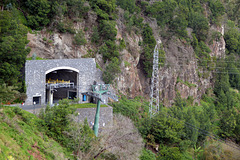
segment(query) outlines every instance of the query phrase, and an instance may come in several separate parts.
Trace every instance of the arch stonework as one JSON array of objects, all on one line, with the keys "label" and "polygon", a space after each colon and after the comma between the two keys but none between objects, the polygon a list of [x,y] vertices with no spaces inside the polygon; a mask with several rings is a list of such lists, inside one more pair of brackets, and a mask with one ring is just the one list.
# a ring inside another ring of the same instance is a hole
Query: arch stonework
[{"label": "arch stonework", "polygon": [[51,72],[58,70],[65,69],[74,71],[78,73],[79,73],[79,70],[75,68],[66,66],[59,66],[61,67],[57,67],[47,70],[45,73],[45,75]]},{"label": "arch stonework", "polygon": [[25,102],[26,105],[32,105],[33,103],[33,97],[37,97],[36,96],[40,97],[41,104],[44,104],[46,101],[46,74],[50,73],[57,70],[65,69],[77,72],[78,74],[78,80],[77,78],[78,84],[78,94],[77,92],[78,98],[82,101],[81,93],[91,90],[91,84],[92,86],[94,81],[101,81],[101,71],[96,68],[95,58],[81,58],[79,59],[65,59],[43,60],[27,60],[25,66],[25,77],[26,89],[27,98]]}]

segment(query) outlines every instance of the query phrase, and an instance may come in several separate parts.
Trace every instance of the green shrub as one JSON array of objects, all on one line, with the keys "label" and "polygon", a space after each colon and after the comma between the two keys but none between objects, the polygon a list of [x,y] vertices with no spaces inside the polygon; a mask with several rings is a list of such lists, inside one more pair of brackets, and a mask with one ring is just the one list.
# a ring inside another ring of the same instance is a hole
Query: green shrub
[{"label": "green shrub", "polygon": [[193,33],[195,33],[198,40],[201,41],[205,41],[207,37],[209,28],[208,21],[203,14],[196,12],[191,12],[189,16],[188,26],[192,28],[193,29]]},{"label": "green shrub", "polygon": [[106,60],[110,60],[114,58],[114,57],[118,58],[119,56],[119,52],[118,52],[116,43],[113,41],[110,40],[106,41],[104,45],[100,47],[99,53],[103,55],[103,58],[106,63]]},{"label": "green shrub", "polygon": [[142,152],[141,157],[140,155],[140,160],[156,160],[156,158],[155,154],[151,151],[147,149],[143,149]]},{"label": "green shrub", "polygon": [[135,4],[136,0],[117,0],[116,4],[118,5],[125,10],[127,10],[131,13],[135,12],[136,10],[135,11],[136,5]]},{"label": "green shrub", "polygon": [[81,30],[77,31],[79,32],[74,36],[74,40],[73,43],[75,45],[82,46],[80,45],[85,45],[87,42],[84,36],[84,32]]},{"label": "green shrub", "polygon": [[59,100],[59,105],[54,105],[53,107],[47,106],[46,110],[45,108],[45,112],[42,116],[45,122],[47,127],[48,127],[49,131],[47,134],[55,139],[61,143],[66,143],[63,133],[63,132],[65,129],[70,123],[68,117],[69,115],[74,113],[76,109],[70,106],[68,100],[61,100],[60,102]]},{"label": "green shrub", "polygon": [[93,33],[91,38],[91,42],[96,43],[94,44],[98,44],[100,39],[100,36],[98,31],[98,27],[94,26],[93,29]]},{"label": "green shrub", "polygon": [[144,70],[147,75],[147,77],[151,77],[152,73],[152,65],[153,53],[156,43],[156,41],[153,35],[153,32],[151,27],[147,24],[144,25],[146,26],[144,26],[142,35],[143,35],[144,54],[143,59]]},{"label": "green shrub", "polygon": [[103,79],[106,84],[112,84],[114,79],[115,79],[116,75],[121,72],[119,65],[120,64],[118,59],[119,58],[115,57],[113,58],[112,58],[111,62],[107,65],[106,69],[103,74]]},{"label": "green shrub", "polygon": [[119,39],[120,44],[119,45],[119,50],[122,51],[125,47],[126,49],[126,45],[124,39]]},{"label": "green shrub", "polygon": [[50,44],[54,42],[52,40],[48,40],[49,45]]},{"label": "green shrub", "polygon": [[58,21],[56,28],[60,31],[58,32],[64,33],[69,32],[67,33],[75,34],[75,31],[73,27],[73,22],[69,19],[65,19],[67,20],[63,20],[59,22]]},{"label": "green shrub", "polygon": [[46,25],[49,24],[50,20],[48,16],[50,12],[50,5],[49,1],[45,0],[27,0],[24,4],[28,12],[27,19],[28,26],[29,26],[34,29],[40,29]]},{"label": "green shrub", "polygon": [[178,147],[173,147],[161,146],[160,150],[157,157],[157,160],[170,160],[168,159],[181,160],[182,158],[182,153],[181,155],[180,151]]},{"label": "green shrub", "polygon": [[103,20],[102,22],[101,20],[100,29],[100,33],[104,40],[112,40],[112,41],[116,39],[117,32],[117,28],[116,30],[115,26],[116,25],[115,21],[111,21]]}]

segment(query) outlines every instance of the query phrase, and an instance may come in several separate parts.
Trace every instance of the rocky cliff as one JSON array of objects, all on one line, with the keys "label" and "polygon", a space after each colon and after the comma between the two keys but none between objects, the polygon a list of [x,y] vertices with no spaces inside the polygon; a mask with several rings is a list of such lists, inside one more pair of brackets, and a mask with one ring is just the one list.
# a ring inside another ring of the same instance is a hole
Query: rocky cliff
[{"label": "rocky cliff", "polygon": [[[196,58],[193,47],[189,43],[174,36],[174,35],[169,38],[163,38],[159,28],[155,19],[142,16],[144,17],[144,23],[148,23],[153,30],[155,40],[160,39],[162,40],[165,53],[165,64],[160,69],[160,99],[167,105],[171,105],[175,97],[177,92],[179,92],[183,98],[193,97],[194,102],[199,102],[202,95],[209,88],[213,86],[213,76],[211,72],[206,71],[202,68],[198,66],[198,61]],[[98,25],[97,18],[94,12],[88,12],[88,17],[80,22],[74,23],[74,29],[81,29],[84,31],[84,35],[87,41],[86,45],[78,46],[73,45],[73,35],[69,33],[50,32],[46,29],[32,34],[28,33],[28,38],[30,41],[28,45],[32,49],[28,57],[31,57],[33,53],[42,58],[51,59],[77,58],[90,57],[95,57],[98,64],[104,69],[105,65],[101,55],[99,54],[97,46],[91,43],[92,27]],[[129,33],[126,30],[126,26],[123,22],[123,13],[119,9],[117,22],[115,27],[117,28],[116,44],[118,39],[124,39],[127,47],[120,52],[121,65],[120,63],[121,72],[115,80],[115,84],[116,90],[120,90],[124,94],[130,97],[143,96],[148,99],[150,91],[150,78],[147,78],[143,71],[143,68],[141,64],[141,56],[143,48],[138,44],[142,42],[143,38],[141,34],[137,34],[133,31]],[[225,50],[225,42],[222,35],[217,39],[213,39],[210,44],[208,44],[211,51],[210,56],[220,57],[224,56]],[[210,26],[211,30],[220,32],[223,36],[224,32],[224,27]],[[188,34],[191,39],[192,30],[188,28]]]}]

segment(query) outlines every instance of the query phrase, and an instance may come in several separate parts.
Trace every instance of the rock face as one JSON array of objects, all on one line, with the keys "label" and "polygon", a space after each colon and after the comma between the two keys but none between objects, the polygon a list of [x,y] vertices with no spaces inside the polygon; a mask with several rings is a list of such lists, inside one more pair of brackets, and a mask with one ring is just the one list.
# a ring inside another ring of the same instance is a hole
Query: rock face
[{"label": "rock face", "polygon": [[[153,31],[156,40],[161,39],[164,47],[166,59],[164,67],[160,67],[160,97],[166,106],[172,104],[177,92],[179,92],[183,98],[193,97],[195,103],[199,101],[203,93],[205,93],[206,89],[213,86],[212,74],[205,71],[198,67],[193,48],[186,42],[175,37],[171,37],[171,39],[165,39],[161,38],[161,34],[158,26],[156,20],[149,18],[145,18],[144,22],[149,24]],[[33,53],[42,58],[52,59],[75,58],[80,58],[94,52],[94,57],[96,58],[96,62],[103,68],[105,67],[102,58],[98,53],[97,47],[91,43],[92,26],[97,25],[96,16],[92,13],[88,13],[90,14],[88,19],[77,23],[73,26],[77,29],[82,29],[87,28],[89,29],[84,31],[87,44],[83,46],[77,47],[73,45],[73,35],[66,33],[49,33],[44,30],[36,34],[28,34],[28,38],[31,42],[27,45],[32,48],[31,53],[27,56],[31,57]],[[134,28],[130,33],[126,31],[126,26],[124,25],[123,12],[119,11],[119,14],[116,27],[117,31],[116,42],[120,39],[124,39],[126,43],[126,48],[120,51],[121,58],[121,72],[116,79],[116,89],[122,91],[120,92],[130,97],[143,96],[148,99],[150,91],[150,78],[147,79],[140,64],[140,58],[143,48],[138,44],[143,41],[141,35],[134,32]],[[212,51],[209,55],[223,58],[225,49],[225,43],[223,37],[221,36],[217,39],[213,39],[212,43],[208,44]],[[224,32],[223,27],[216,27],[212,26],[210,30],[219,31],[223,36]],[[190,28],[187,32],[191,32]]]},{"label": "rock face", "polygon": [[206,78],[199,77],[197,62],[194,52],[193,48],[185,42],[181,42],[180,40],[177,39],[169,41],[164,41],[165,46],[166,57],[165,66],[160,68],[160,97],[162,101],[163,101],[165,105],[170,105],[172,104],[177,92],[179,92],[182,98],[186,98],[191,97],[194,99],[194,102],[199,102],[201,95],[205,92],[207,88],[211,87],[212,83],[211,82],[212,78],[211,74]]}]

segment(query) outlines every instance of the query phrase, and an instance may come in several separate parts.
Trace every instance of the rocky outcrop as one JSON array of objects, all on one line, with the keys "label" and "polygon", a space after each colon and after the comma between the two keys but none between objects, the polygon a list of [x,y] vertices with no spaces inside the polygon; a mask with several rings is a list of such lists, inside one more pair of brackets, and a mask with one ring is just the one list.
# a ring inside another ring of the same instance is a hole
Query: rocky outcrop
[{"label": "rocky outcrop", "polygon": [[[155,19],[145,17],[144,22],[149,24],[152,28],[156,40],[161,39],[163,43],[166,58],[165,65],[160,68],[160,98],[167,106],[172,104],[177,92],[179,92],[183,98],[193,97],[195,103],[199,101],[203,93],[205,93],[206,89],[213,86],[212,74],[205,71],[198,67],[193,48],[189,43],[183,40],[180,40],[174,36],[169,39],[165,39],[161,37],[161,33],[159,34],[160,30]],[[91,43],[92,26],[97,24],[95,14],[90,12],[87,19],[77,23],[73,27],[84,30],[87,43],[86,45],[78,47],[73,45],[73,35],[66,33],[50,33],[44,30],[35,34],[28,34],[28,38],[31,42],[27,45],[32,48],[31,53],[27,56],[31,57],[33,53],[42,58],[51,59],[76,58],[80,58],[92,52],[93,52],[97,63],[103,68],[105,67],[101,55],[99,54],[95,45]],[[142,51],[142,47],[138,45],[142,40],[141,34],[136,34],[134,27],[132,32],[127,32],[124,22],[123,13],[120,9],[116,27],[117,31],[116,42],[120,39],[124,39],[127,47],[120,52],[121,66],[121,72],[116,79],[115,87],[122,93],[131,97],[139,96],[143,96],[148,99],[150,91],[150,79],[145,76],[141,65],[140,58]],[[223,57],[225,50],[225,43],[223,37],[221,36],[218,38],[213,39],[211,43],[208,44],[212,51],[210,56]],[[224,34],[223,27],[218,27],[212,26],[210,29]],[[189,35],[191,38],[191,29],[188,29]]]}]

